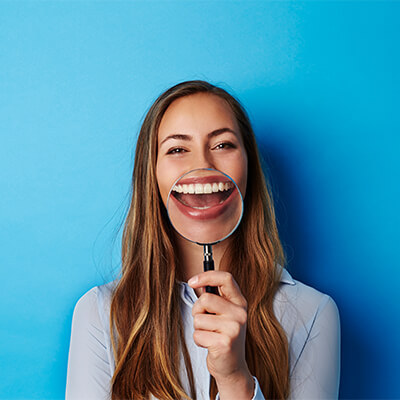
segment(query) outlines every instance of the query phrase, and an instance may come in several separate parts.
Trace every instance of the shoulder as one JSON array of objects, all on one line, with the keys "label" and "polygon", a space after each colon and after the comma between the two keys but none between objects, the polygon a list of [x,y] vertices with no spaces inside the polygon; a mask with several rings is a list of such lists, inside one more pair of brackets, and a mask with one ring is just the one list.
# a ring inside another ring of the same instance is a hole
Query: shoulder
[{"label": "shoulder", "polygon": [[98,327],[98,328],[106,331],[109,325],[108,319],[111,301],[113,291],[116,285],[116,280],[103,285],[93,287],[81,296],[74,307],[73,318],[73,324],[82,323],[93,325]]},{"label": "shoulder", "polygon": [[336,303],[330,296],[319,291],[314,288],[292,278],[287,270],[283,268],[280,286],[274,298],[274,311],[277,318],[286,333],[288,339],[292,371],[305,346],[309,342],[315,337],[319,336],[317,342],[336,343],[340,342],[340,321],[339,312]]},{"label": "shoulder", "polygon": [[328,314],[335,319],[339,319],[339,312],[335,302],[330,296],[314,288],[292,278],[287,269],[282,269],[282,274],[280,286],[275,296],[274,303],[274,310],[278,319],[282,319],[283,324],[295,319],[300,319],[305,322],[308,321],[310,322],[322,314]]},{"label": "shoulder", "polygon": [[73,321],[84,318],[88,317],[90,315],[97,313],[97,287],[93,287],[80,297],[75,305],[73,313]]},{"label": "shoulder", "polygon": [[110,343],[109,318],[107,310],[111,296],[113,286],[111,282],[110,284],[93,287],[80,297],[75,306],[73,314],[68,362],[66,393],[66,399],[104,399],[109,398],[109,383],[115,369],[115,365],[111,342]]}]

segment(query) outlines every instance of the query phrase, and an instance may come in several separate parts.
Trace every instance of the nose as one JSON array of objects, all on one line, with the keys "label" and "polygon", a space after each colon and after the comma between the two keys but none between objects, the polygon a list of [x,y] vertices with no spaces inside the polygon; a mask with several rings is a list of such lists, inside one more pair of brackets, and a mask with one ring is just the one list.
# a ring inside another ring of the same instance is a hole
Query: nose
[{"label": "nose", "polygon": [[215,163],[211,154],[210,155],[210,151],[205,149],[206,150],[196,152],[196,153],[193,158],[193,164],[192,169],[205,168],[210,168],[217,169]]}]

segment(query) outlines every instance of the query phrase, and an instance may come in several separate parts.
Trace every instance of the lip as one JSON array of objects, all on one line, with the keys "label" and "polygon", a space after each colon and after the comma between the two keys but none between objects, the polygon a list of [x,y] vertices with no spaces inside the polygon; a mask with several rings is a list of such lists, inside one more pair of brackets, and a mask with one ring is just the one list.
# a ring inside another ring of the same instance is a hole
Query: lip
[{"label": "lip", "polygon": [[[238,191],[235,184],[232,192],[226,200],[222,203],[212,207],[205,209],[198,209],[187,206],[180,202],[171,192],[170,196],[174,202],[176,206],[182,214],[190,218],[198,220],[204,220],[216,218],[223,214],[238,194]],[[196,183],[230,182],[229,178],[223,181],[219,175],[216,182],[215,177],[211,179],[213,177],[191,178],[184,182],[184,180],[178,182],[184,184]]]}]

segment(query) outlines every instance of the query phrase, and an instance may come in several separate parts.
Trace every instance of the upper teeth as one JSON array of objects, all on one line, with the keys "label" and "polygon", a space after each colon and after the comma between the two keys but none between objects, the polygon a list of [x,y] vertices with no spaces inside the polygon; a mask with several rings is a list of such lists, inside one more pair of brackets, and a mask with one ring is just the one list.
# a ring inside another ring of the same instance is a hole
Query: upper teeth
[{"label": "upper teeth", "polygon": [[179,184],[174,186],[172,190],[179,193],[190,194],[206,194],[215,193],[219,191],[225,191],[231,189],[234,185],[230,182],[223,183],[222,181],[218,183],[209,183],[203,184],[199,183],[191,184]]}]

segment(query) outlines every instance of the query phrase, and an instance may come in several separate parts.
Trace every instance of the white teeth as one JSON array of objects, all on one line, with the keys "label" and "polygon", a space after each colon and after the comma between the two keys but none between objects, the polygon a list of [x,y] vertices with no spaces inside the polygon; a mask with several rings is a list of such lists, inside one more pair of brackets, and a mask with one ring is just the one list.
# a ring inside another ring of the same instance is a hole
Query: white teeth
[{"label": "white teeth", "polygon": [[233,184],[230,182],[216,182],[214,183],[210,183],[202,184],[198,183],[192,184],[178,184],[173,187],[173,191],[180,193],[188,194],[208,194],[226,191],[232,188]]},{"label": "white teeth", "polygon": [[204,188],[202,184],[197,183],[196,185],[195,183],[195,193],[198,194],[203,194],[204,192]]},{"label": "white teeth", "polygon": [[209,184],[205,184],[204,187],[204,193],[208,194],[212,193],[212,188],[211,184],[207,183]]}]

